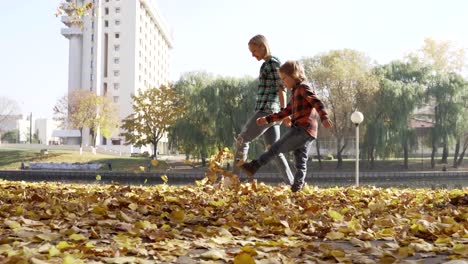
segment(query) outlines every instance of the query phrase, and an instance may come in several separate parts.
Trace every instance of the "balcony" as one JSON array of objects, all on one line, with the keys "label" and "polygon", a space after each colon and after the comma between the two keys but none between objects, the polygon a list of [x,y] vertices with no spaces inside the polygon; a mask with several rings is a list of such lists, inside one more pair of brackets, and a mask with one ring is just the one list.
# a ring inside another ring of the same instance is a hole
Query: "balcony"
[{"label": "balcony", "polygon": [[61,22],[68,26],[70,26],[74,24],[79,25],[81,25],[83,22],[82,18],[75,16],[63,15],[61,18]]},{"label": "balcony", "polygon": [[74,35],[82,35],[82,29],[79,27],[75,27],[77,26],[70,28],[62,28],[61,30],[61,34],[67,38],[69,38],[73,36]]}]

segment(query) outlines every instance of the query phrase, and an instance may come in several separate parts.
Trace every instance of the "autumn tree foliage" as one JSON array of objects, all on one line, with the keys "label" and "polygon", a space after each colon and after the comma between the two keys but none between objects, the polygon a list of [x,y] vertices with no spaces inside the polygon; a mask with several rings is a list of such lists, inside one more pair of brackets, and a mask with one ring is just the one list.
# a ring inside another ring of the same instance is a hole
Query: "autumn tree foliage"
[{"label": "autumn tree foliage", "polygon": [[[113,103],[108,98],[108,97],[96,95],[95,93],[85,90],[77,90],[72,92],[71,92],[59,99],[53,109],[54,115],[54,120],[59,121],[62,128],[77,129],[80,131],[83,139],[83,130],[86,126],[91,129],[93,136],[92,145],[96,146],[96,137],[99,130],[104,137],[109,137],[116,128],[118,122]],[[82,147],[82,139],[79,146]]]},{"label": "autumn tree foliage", "polygon": [[167,86],[161,86],[159,89],[153,88],[143,91],[139,90],[137,95],[131,95],[133,102],[132,107],[134,113],[130,115],[123,120],[121,128],[126,131],[121,134],[125,139],[127,145],[131,144],[138,147],[144,146],[150,144],[153,146],[153,158],[156,159],[158,151],[157,150],[159,142],[168,130],[170,126],[174,124],[179,118],[183,116],[185,109],[184,102],[177,93]]},{"label": "autumn tree foliage", "polygon": [[331,119],[336,124],[332,129],[332,133],[336,140],[336,156],[338,160],[337,168],[341,168],[343,159],[342,154],[345,149],[349,146],[349,139],[347,135],[351,134],[354,128],[350,118],[351,113],[358,109],[366,114],[369,98],[378,90],[378,83],[371,70],[372,66],[369,58],[362,53],[354,50],[346,49],[342,50],[334,50],[308,58],[302,58],[308,80],[314,83],[317,91],[325,103]]}]

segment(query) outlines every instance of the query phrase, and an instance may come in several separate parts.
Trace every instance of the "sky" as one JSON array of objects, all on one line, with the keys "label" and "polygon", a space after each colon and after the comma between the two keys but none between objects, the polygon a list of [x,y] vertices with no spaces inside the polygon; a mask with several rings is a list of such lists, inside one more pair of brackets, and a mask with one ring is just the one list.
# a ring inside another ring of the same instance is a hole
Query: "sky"
[{"label": "sky", "polygon": [[[400,58],[421,48],[425,38],[430,37],[439,41],[451,41],[455,47],[468,49],[468,1],[463,0],[278,0],[154,0],[172,31],[174,46],[170,53],[170,79],[175,82],[185,72],[206,71],[216,75],[238,77],[257,76],[261,63],[252,58],[247,46],[248,39],[257,34],[264,34],[269,41],[273,55],[278,56],[282,61],[310,57],[335,49],[354,49],[362,52],[381,65]],[[34,118],[51,118],[53,105],[67,92],[68,74],[68,40],[59,33],[64,26],[54,14],[60,0],[23,0],[19,1],[3,1],[0,22],[0,97],[7,97],[17,102],[23,114],[32,113]]]}]

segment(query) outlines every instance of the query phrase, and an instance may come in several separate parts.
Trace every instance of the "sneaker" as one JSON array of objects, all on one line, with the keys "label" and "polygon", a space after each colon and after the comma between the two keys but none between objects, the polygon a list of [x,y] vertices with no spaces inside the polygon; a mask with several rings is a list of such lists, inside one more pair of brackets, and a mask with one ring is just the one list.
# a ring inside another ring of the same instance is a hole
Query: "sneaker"
[{"label": "sneaker", "polygon": [[248,176],[253,177],[254,175],[258,170],[261,166],[260,165],[256,160],[252,160],[251,162],[243,163],[243,164],[239,166]]},{"label": "sneaker", "polygon": [[299,183],[294,183],[291,187],[291,191],[295,193],[296,192],[297,192],[301,191],[304,185],[305,184]]}]

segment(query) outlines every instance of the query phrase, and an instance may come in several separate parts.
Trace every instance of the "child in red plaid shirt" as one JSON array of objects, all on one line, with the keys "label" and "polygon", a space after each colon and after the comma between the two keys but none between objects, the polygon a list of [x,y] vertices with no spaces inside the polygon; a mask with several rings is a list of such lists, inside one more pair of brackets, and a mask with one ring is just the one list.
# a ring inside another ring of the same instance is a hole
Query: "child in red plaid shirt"
[{"label": "child in red plaid shirt", "polygon": [[306,80],[303,67],[296,61],[288,61],[280,67],[279,72],[280,77],[285,87],[292,90],[290,100],[287,106],[279,112],[263,117],[258,118],[256,121],[258,125],[265,125],[273,122],[280,121],[289,126],[290,130],[279,140],[272,145],[271,148],[262,154],[255,160],[241,165],[240,168],[252,177],[260,167],[266,164],[279,153],[283,153],[293,151],[295,160],[296,170],[294,177],[294,182],[290,189],[294,192],[299,192],[304,185],[307,168],[308,153],[313,141],[317,136],[318,121],[319,117],[324,127],[329,128],[333,126],[323,103],[312,89],[306,82]]}]

